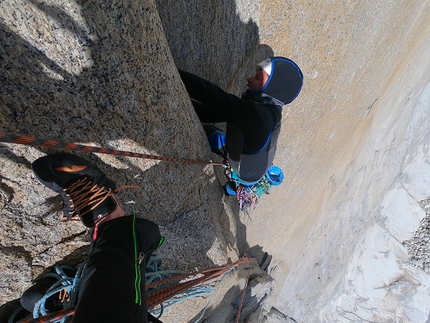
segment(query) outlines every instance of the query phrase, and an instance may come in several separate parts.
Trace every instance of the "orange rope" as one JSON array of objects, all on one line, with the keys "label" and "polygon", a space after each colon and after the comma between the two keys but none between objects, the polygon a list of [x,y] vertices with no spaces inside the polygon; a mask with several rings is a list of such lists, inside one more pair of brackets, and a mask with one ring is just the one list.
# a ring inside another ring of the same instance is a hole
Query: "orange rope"
[{"label": "orange rope", "polygon": [[20,323],[47,323],[54,322],[63,318],[64,317],[73,316],[76,310],[76,307],[72,307],[70,308],[61,310],[57,312],[53,313],[34,319],[27,320]]},{"label": "orange rope", "polygon": [[[151,283],[146,285],[146,290],[158,286],[175,281],[179,282],[176,285],[168,286],[152,292],[148,293],[146,299],[148,308],[153,308],[176,295],[184,292],[191,287],[207,282],[224,274],[230,269],[247,262],[251,262],[252,258],[245,254],[245,255],[233,263],[228,265],[194,272],[187,274],[178,275],[174,277],[166,278],[160,281]],[[76,310],[76,306],[50,314],[34,319],[28,320],[21,323],[49,323],[74,314]],[[184,279],[191,279],[181,284],[180,281]]]},{"label": "orange rope", "polygon": [[248,284],[249,279],[251,272],[253,268],[252,264],[251,262],[251,266],[248,272],[248,274],[245,283],[242,293],[241,300],[239,305],[237,314],[236,315],[236,319],[235,323],[238,323],[240,318],[240,315],[242,308],[245,295]]},{"label": "orange rope", "polygon": [[[146,290],[157,286],[176,281],[178,282],[176,285],[165,287],[150,293],[147,296],[147,304],[148,308],[152,308],[170,298],[181,293],[194,286],[204,283],[221,276],[231,269],[241,264],[248,262],[252,260],[248,255],[245,255],[233,263],[225,266],[208,269],[187,274],[179,275],[174,277],[166,278],[160,281],[151,283],[146,286]],[[191,279],[180,284],[179,281],[185,279]]]},{"label": "orange rope", "polygon": [[54,140],[40,140],[32,137],[22,136],[18,136],[10,134],[0,133],[0,142],[16,144],[20,144],[32,146],[36,146],[46,148],[53,148],[62,150],[82,152],[89,152],[107,154],[121,156],[141,158],[155,160],[173,162],[179,162],[187,164],[200,164],[217,166],[223,164],[210,161],[195,160],[161,156],[155,155],[132,152],[92,146],[88,146],[69,143],[64,143]]}]

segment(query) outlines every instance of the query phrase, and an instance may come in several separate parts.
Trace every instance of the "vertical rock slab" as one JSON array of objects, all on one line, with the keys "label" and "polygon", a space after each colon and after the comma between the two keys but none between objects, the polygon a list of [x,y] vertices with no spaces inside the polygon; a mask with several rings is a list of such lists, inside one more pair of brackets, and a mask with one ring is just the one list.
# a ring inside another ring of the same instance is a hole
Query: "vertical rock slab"
[{"label": "vertical rock slab", "polygon": [[226,90],[238,95],[246,89],[246,78],[253,74],[256,63],[273,54],[271,47],[260,43],[258,25],[260,9],[260,2],[251,0],[238,1],[222,0],[215,2],[209,2],[201,0],[191,1],[157,0],[156,3],[171,50],[174,59],[178,67],[196,74],[213,82]]},{"label": "vertical rock slab", "polygon": [[[7,0],[0,3],[0,126],[1,132],[136,152],[190,159],[207,160],[211,157],[203,131],[190,103],[173,62],[153,0],[72,1],[52,0],[45,1],[29,0],[17,1]],[[0,143],[0,237],[0,265],[2,269],[0,305],[18,296],[45,268],[68,258],[73,258],[75,263],[84,257],[87,243],[83,226],[79,223],[58,223],[61,212],[61,199],[37,181],[31,171],[31,162],[49,152],[57,151]],[[173,268],[193,258],[193,265],[205,266],[225,262],[222,239],[216,239],[217,223],[213,222],[210,211],[217,208],[222,193],[214,179],[213,168],[208,166],[161,162],[99,154],[77,153],[96,164],[119,185],[135,185],[141,187],[143,192],[128,190],[117,195],[127,212],[135,212],[160,224],[172,240],[165,242],[180,250],[181,258],[168,253],[163,254]],[[177,227],[187,227],[187,233],[202,241],[191,252],[179,233],[173,235]],[[179,217],[191,209],[194,216]]]},{"label": "vertical rock slab", "polygon": [[[192,159],[208,157],[207,152],[199,155],[200,145],[193,146],[193,137],[199,140],[203,138],[195,115],[189,108],[187,99],[171,58],[155,8],[151,1],[121,1],[39,2],[35,1],[21,2],[7,1],[2,3],[3,10],[2,45],[2,129],[21,135],[102,146]],[[151,164],[144,161],[125,159],[121,164],[128,164],[136,170],[148,168]],[[171,173],[170,180],[175,181],[178,176],[176,171]],[[102,156],[101,159],[115,163],[116,159]],[[125,176],[123,171],[120,177],[111,174],[119,180]],[[154,197],[147,200],[154,203]]]}]

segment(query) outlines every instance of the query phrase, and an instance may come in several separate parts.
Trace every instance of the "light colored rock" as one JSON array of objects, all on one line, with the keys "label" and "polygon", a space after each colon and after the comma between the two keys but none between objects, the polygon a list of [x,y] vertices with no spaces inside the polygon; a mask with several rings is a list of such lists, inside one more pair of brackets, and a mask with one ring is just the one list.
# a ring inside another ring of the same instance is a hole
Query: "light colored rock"
[{"label": "light colored rock", "polygon": [[[416,83],[422,88],[406,107],[388,105],[392,115],[380,115],[379,119],[387,130],[380,133],[380,123],[374,121],[374,131],[369,132],[369,139],[353,160],[342,180],[345,186],[334,180],[343,178],[334,176],[330,190],[338,186],[338,194],[328,194],[329,199],[321,207],[320,222],[315,225],[304,252],[305,258],[293,266],[277,302],[278,308],[297,320],[309,322],[426,322],[429,316],[428,295],[429,275],[419,268],[426,267],[426,259],[413,259],[425,253],[427,228],[426,214],[419,199],[430,194],[430,187],[425,185],[429,163],[428,157],[429,147],[428,140],[430,83]],[[313,271],[308,269],[312,262],[318,264]],[[311,302],[314,311],[307,311]],[[424,60],[424,48],[419,57]],[[377,150],[378,154],[372,154],[372,148]],[[408,127],[411,123],[420,127]],[[411,82],[418,80],[411,76]],[[331,203],[337,203],[330,208]],[[336,172],[341,174],[343,169]],[[288,303],[281,302],[288,299]]]},{"label": "light colored rock", "polygon": [[402,242],[411,239],[414,233],[417,229],[421,220],[425,217],[425,211],[420,207],[419,203],[410,196],[407,191],[402,188],[400,184],[395,183],[389,192],[387,192],[378,214],[377,220],[382,224],[397,241]]},{"label": "light colored rock", "polygon": [[425,322],[428,316],[427,305],[429,298],[427,290],[430,282],[428,275],[409,264],[407,250],[387,230],[376,225],[367,231],[362,241],[358,243],[357,249],[348,265],[348,271],[338,292],[341,296],[337,299],[332,299],[329,305],[321,311],[321,319],[325,322],[335,321],[340,322],[345,319],[366,321],[385,322]]},{"label": "light colored rock", "polygon": [[264,274],[260,274],[259,276],[254,278],[255,279],[250,278],[250,280],[243,296],[243,301],[242,298],[242,294],[239,294],[236,298],[232,303],[233,306],[236,312],[240,309],[240,321],[248,321],[250,316],[255,312],[259,312],[258,310],[263,300],[271,295],[272,289],[273,281],[270,275]]}]

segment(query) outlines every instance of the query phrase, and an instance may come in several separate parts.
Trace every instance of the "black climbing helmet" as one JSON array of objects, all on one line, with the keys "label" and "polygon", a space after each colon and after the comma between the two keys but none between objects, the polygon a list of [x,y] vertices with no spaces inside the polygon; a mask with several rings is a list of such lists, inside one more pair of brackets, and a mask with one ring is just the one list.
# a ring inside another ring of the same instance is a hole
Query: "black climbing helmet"
[{"label": "black climbing helmet", "polygon": [[297,97],[301,90],[303,82],[303,75],[298,65],[288,58],[282,57],[271,57],[266,60],[258,64],[257,67],[263,68],[266,72],[269,71],[269,78],[265,85],[262,89],[261,92],[282,102],[284,105],[292,102]]}]

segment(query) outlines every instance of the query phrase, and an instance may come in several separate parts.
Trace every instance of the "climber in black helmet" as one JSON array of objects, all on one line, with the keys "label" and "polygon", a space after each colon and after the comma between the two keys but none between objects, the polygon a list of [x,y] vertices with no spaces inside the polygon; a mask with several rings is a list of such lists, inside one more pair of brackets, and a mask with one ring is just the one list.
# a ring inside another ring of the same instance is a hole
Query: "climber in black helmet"
[{"label": "climber in black helmet", "polygon": [[[278,136],[281,128],[282,110],[283,106],[292,102],[298,95],[302,87],[303,77],[301,70],[292,60],[284,57],[271,57],[256,65],[256,74],[246,80],[248,88],[241,98],[226,92],[210,82],[188,72],[178,71],[192,100],[193,106],[202,123],[210,123],[227,122],[227,128],[225,141],[226,158],[242,184],[252,184],[258,182],[266,173],[272,164],[275,154]],[[220,129],[205,126],[209,141],[212,134]],[[212,151],[216,151],[218,147],[211,144]]]}]

